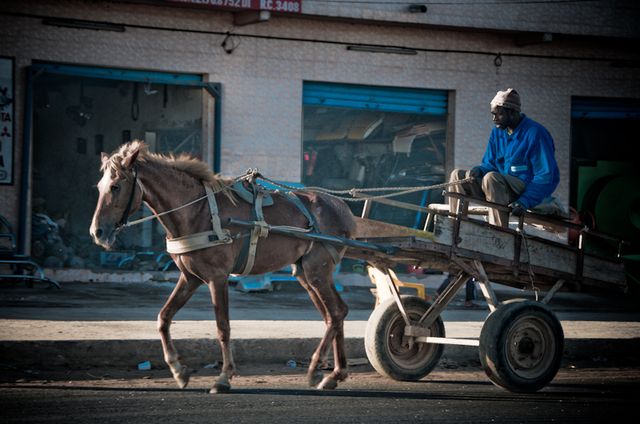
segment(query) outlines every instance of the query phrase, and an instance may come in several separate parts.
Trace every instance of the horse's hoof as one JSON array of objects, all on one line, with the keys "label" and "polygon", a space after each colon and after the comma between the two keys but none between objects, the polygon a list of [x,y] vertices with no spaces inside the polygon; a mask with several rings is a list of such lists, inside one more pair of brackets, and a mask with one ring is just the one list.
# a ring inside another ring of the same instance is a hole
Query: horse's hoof
[{"label": "horse's hoof", "polygon": [[221,382],[216,382],[209,392],[211,394],[216,394],[227,393],[231,390],[231,386],[229,383]]},{"label": "horse's hoof", "polygon": [[338,384],[338,383],[335,378],[334,378],[330,375],[326,377],[317,385],[317,389],[322,390],[332,390],[336,388]]},{"label": "horse's hoof", "polygon": [[308,379],[310,387],[314,387],[318,386],[323,379],[324,378],[324,374],[320,371],[317,370],[308,376]]},{"label": "horse's hoof", "polygon": [[349,376],[348,372],[341,372],[336,375],[336,380],[339,382],[345,381],[348,377]]},{"label": "horse's hoof", "polygon": [[186,388],[189,382],[190,378],[190,373],[187,367],[183,366],[179,374],[178,375],[174,375],[174,379],[175,379],[179,387],[182,389]]}]

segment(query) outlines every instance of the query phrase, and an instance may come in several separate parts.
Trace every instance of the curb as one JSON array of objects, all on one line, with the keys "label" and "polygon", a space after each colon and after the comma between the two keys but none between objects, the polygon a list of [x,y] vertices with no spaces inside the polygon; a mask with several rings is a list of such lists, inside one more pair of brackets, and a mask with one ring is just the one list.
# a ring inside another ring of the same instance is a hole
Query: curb
[{"label": "curb", "polygon": [[[56,366],[71,369],[84,369],[93,367],[110,368],[135,369],[139,363],[149,360],[154,368],[165,368],[161,344],[159,340],[92,340],[70,341],[0,341],[0,362],[2,366],[18,368],[39,367],[46,370]],[[640,338],[629,339],[565,339],[563,365],[579,364],[583,367],[638,366],[640,357]],[[236,364],[241,367],[242,364],[255,362],[284,364],[292,359],[300,363],[306,363],[319,343],[320,338],[307,338],[303,339],[241,339],[232,341],[232,348]],[[179,339],[174,342],[184,363],[192,366],[214,364],[222,358],[217,341],[212,339]],[[446,345],[441,360],[447,363],[446,367],[465,366],[479,366],[478,349],[473,347]],[[364,338],[346,338],[344,344],[349,359],[366,358]]]}]

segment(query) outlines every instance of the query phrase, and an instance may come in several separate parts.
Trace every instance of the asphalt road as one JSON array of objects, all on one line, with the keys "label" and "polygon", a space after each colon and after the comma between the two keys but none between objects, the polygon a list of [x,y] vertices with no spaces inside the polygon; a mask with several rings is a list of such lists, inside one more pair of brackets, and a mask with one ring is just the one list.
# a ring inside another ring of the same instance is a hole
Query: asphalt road
[{"label": "asphalt road", "polygon": [[93,369],[81,371],[40,371],[30,370],[3,372],[0,381],[1,423],[29,422],[68,423],[191,423],[410,423],[435,422],[472,423],[635,422],[635,409],[640,390],[640,368],[562,368],[553,383],[535,394],[513,394],[491,384],[482,371],[474,367],[465,368],[441,366],[420,382],[396,382],[380,376],[365,365],[352,367],[351,377],[335,391],[317,391],[306,386],[303,368],[290,369],[281,364],[246,369],[234,379],[232,393],[220,395],[207,394],[217,370],[202,369],[193,377],[187,389],[179,390],[166,370],[116,372],[112,370]]},{"label": "asphalt road", "polygon": [[[0,361],[0,424],[20,422],[72,423],[227,423],[375,423],[466,422],[481,423],[580,422],[637,422],[635,409],[640,393],[640,367],[636,358],[638,310],[636,299],[626,297],[604,298],[560,292],[551,305],[567,326],[565,335],[575,337],[569,345],[587,355],[587,360],[577,361],[575,352],[570,352],[556,378],[540,392],[532,394],[513,394],[493,385],[481,369],[474,350],[473,361],[454,360],[452,355],[443,357],[437,369],[418,383],[396,382],[378,375],[367,365],[351,366],[351,377],[334,391],[320,392],[306,386],[303,367],[288,368],[282,363],[256,366],[255,356],[237,362],[240,375],[234,378],[232,392],[224,395],[208,395],[218,370],[200,367],[186,390],[179,390],[160,360],[152,360],[152,371],[139,371],[134,368],[141,358],[150,359],[147,350],[140,358],[129,351],[112,352],[123,344],[111,343],[104,333],[91,336],[91,340],[75,340],[86,336],[85,320],[106,322],[97,328],[113,332],[117,320],[125,320],[124,334],[133,333],[137,320],[149,321],[152,330],[144,340],[137,340],[147,332],[133,334],[132,346],[139,350],[141,344],[151,346],[155,355],[161,353],[154,318],[171,288],[167,285],[119,285],[78,283],[65,285],[64,290],[33,290],[13,287],[0,290],[0,319],[15,323],[16,327],[0,329],[7,342],[26,343],[10,334],[31,330],[35,322],[46,323],[54,344],[61,330],[60,325],[71,325],[72,341],[63,333],[64,356],[80,355],[74,366],[55,365],[58,355],[45,355],[40,351],[27,351],[23,354],[44,358],[34,363]],[[304,328],[307,337],[311,334],[306,326],[320,319],[305,293],[299,288],[267,293],[239,293],[232,290],[232,321],[238,337],[243,323],[264,319],[292,320]],[[350,288],[343,295],[351,309],[349,324],[365,322],[371,312],[373,300],[368,287]],[[212,316],[209,294],[204,290],[197,294],[177,318],[176,335],[182,320],[209,321]],[[487,314],[486,307],[475,310],[464,310],[461,297],[446,312],[445,322],[460,322],[463,327],[479,325]],[[129,357],[127,362],[112,361],[110,368],[91,368],[91,360],[100,354],[103,347],[108,356],[118,352]],[[203,366],[216,359],[203,359],[212,352],[211,344],[194,344],[198,360],[185,360],[192,367]],[[594,340],[607,350],[595,350],[583,347]],[[198,332],[185,335],[200,341],[204,335]],[[274,339],[261,339],[268,352]],[[576,323],[581,324],[579,335],[570,331]],[[504,297],[523,296],[519,293],[505,292]],[[264,333],[264,320],[263,325],[250,327]],[[92,349],[83,351],[84,343],[92,343]],[[311,352],[312,348],[295,351]],[[122,342],[122,333],[115,340]]]}]

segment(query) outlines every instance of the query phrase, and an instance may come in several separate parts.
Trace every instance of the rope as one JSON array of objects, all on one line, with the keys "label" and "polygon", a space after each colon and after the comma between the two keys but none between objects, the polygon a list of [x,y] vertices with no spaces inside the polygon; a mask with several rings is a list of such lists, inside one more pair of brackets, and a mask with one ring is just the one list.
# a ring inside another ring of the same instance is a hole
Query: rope
[{"label": "rope", "polygon": [[525,249],[527,253],[527,266],[528,274],[531,284],[531,288],[535,295],[535,300],[538,301],[539,288],[535,285],[534,280],[535,274],[533,271],[531,263],[531,258],[528,243],[528,239],[527,235],[524,230],[524,227],[521,231],[518,227],[517,231],[523,239]]},{"label": "rope", "polygon": [[[305,191],[314,192],[319,192],[344,201],[351,202],[355,202],[393,197],[420,191],[432,190],[440,188],[444,188],[469,182],[473,180],[473,176],[464,179],[452,182],[443,183],[427,186],[401,187],[354,188],[346,190],[333,190],[322,187],[314,186],[306,187],[301,190]],[[300,190],[300,188],[286,185],[271,179],[264,176],[256,169],[249,168],[244,174],[233,179],[233,184],[239,181],[261,179],[270,183],[277,187],[291,191]],[[190,206],[207,198],[207,194],[185,204],[163,212],[154,214],[132,221],[125,223],[122,227],[130,227],[171,213],[186,207]],[[357,193],[381,192],[387,192],[394,191],[394,193],[384,194],[373,196],[362,196],[354,199]],[[348,194],[353,197],[341,196],[344,194]]]},{"label": "rope", "polygon": [[159,213],[151,215],[132,221],[125,223],[122,227],[128,227],[142,223],[165,215],[176,211],[194,204],[203,200],[207,198],[207,194],[201,197],[187,203],[178,207]]},{"label": "rope", "polygon": [[[314,186],[305,187],[301,190],[312,192],[320,192],[344,201],[355,202],[393,197],[420,191],[424,191],[444,188],[469,182],[473,180],[473,176],[464,179],[452,182],[441,183],[428,186],[400,187],[355,188],[344,190],[333,190],[322,187]],[[289,190],[299,190],[301,189],[283,184],[261,175],[255,170],[248,170],[245,175],[237,178],[239,180],[253,178],[259,178],[272,184],[277,187]],[[363,196],[355,198],[358,193],[381,192],[388,192],[393,191],[394,193],[376,195],[374,196]],[[351,197],[341,196],[348,193]]]}]

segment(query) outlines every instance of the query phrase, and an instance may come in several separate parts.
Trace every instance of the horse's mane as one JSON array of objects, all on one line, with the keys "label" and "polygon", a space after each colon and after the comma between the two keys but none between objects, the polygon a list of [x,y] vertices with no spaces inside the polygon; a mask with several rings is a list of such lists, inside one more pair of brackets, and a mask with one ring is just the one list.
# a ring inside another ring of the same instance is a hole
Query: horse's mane
[{"label": "horse's mane", "polygon": [[207,164],[200,160],[186,153],[181,153],[177,155],[171,154],[168,155],[150,152],[148,146],[144,141],[138,140],[134,140],[124,144],[110,156],[109,160],[102,164],[101,170],[103,171],[108,167],[119,175],[127,175],[123,171],[123,161],[137,150],[139,151],[136,161],[151,163],[168,166],[169,167],[185,173],[200,181],[204,184],[209,185],[215,193],[221,192],[228,197],[231,201],[235,203],[235,199],[231,187],[232,180],[224,178],[212,172]]}]

